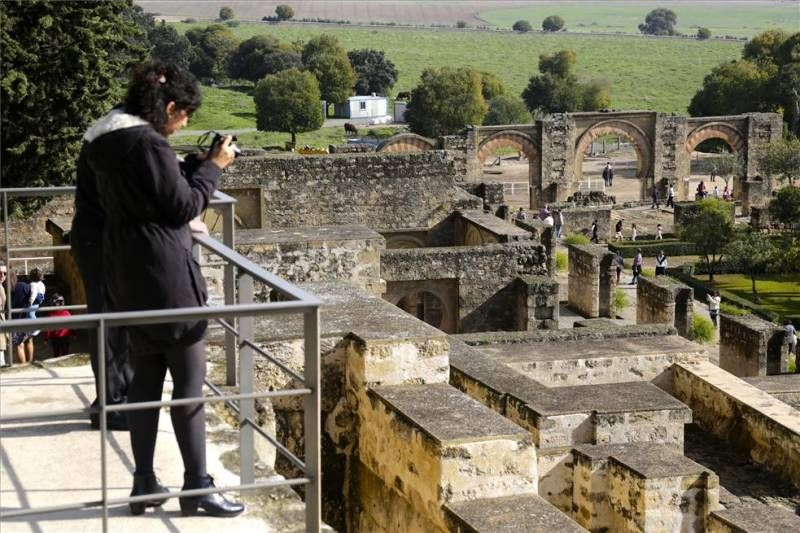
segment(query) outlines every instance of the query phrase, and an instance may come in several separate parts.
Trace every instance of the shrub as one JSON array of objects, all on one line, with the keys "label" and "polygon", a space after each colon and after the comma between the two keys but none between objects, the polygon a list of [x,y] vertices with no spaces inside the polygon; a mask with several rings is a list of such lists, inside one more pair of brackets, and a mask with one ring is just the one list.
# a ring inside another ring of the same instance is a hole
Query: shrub
[{"label": "shrub", "polygon": [[787,371],[790,373],[796,373],[797,371],[797,356],[794,357],[794,358],[788,361],[787,367]]},{"label": "shrub", "polygon": [[513,25],[511,30],[524,33],[531,31],[532,28],[529,22],[525,20],[517,20]]},{"label": "shrub", "polygon": [[654,278],[655,276],[655,269],[653,268],[643,268],[641,274],[639,274],[643,277],[650,278]]},{"label": "shrub", "polygon": [[466,21],[461,20],[457,21],[456,26],[458,28],[465,28],[469,25],[465,22]]},{"label": "shrub", "polygon": [[697,33],[696,38],[699,40],[705,40],[710,38],[711,36],[711,31],[707,28],[703,27],[699,27]]},{"label": "shrub", "polygon": [[715,337],[715,329],[713,324],[709,318],[696,314],[694,314],[691,328],[689,332],[689,338],[694,341],[703,344],[707,344],[713,342]]},{"label": "shrub", "polygon": [[542,23],[542,27],[544,31],[553,32],[559,31],[564,28],[565,22],[562,17],[556,15],[552,15],[545,18]]},{"label": "shrub", "polygon": [[614,293],[615,307],[617,311],[624,309],[629,306],[630,303],[627,294],[622,290],[620,288],[616,288]]},{"label": "shrub", "polygon": [[191,18],[187,18],[180,21],[183,23],[190,24],[196,23],[197,21],[197,19],[193,18],[189,17]]},{"label": "shrub", "polygon": [[720,312],[724,314],[735,316],[742,316],[748,314],[748,311],[740,307],[726,302],[722,302],[720,306]]},{"label": "shrub", "polygon": [[568,245],[585,245],[590,243],[590,239],[586,235],[580,234],[570,234],[563,239],[563,242]]},{"label": "shrub", "polygon": [[223,21],[229,20],[234,18],[234,11],[229,7],[222,7],[219,12],[219,19]]},{"label": "shrub", "polygon": [[556,251],[556,271],[563,272],[568,270],[568,253],[561,251]]},{"label": "shrub", "polygon": [[289,20],[294,17],[294,12],[291,6],[284,4],[277,6],[275,10],[276,16],[279,21],[284,21]]}]

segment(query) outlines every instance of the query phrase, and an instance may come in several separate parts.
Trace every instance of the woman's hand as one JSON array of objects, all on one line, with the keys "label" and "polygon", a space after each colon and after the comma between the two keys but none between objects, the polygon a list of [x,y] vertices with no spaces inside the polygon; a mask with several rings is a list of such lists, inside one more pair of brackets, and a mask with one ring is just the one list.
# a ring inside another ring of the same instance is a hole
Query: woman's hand
[{"label": "woman's hand", "polygon": [[209,234],[207,226],[200,218],[195,218],[189,222],[189,227],[193,234],[207,235]]},{"label": "woman's hand", "polygon": [[212,162],[222,170],[232,163],[235,157],[235,154],[233,150],[230,146],[232,139],[232,135],[226,135],[222,143],[219,143],[213,147],[207,157]]}]

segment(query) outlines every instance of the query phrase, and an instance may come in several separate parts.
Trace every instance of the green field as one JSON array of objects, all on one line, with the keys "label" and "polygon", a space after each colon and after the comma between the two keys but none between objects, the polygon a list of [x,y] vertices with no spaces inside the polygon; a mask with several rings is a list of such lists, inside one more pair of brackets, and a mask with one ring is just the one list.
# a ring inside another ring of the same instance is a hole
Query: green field
[{"label": "green field", "polygon": [[[767,276],[759,276],[756,280],[756,287],[761,300],[760,305],[766,309],[783,316],[800,314],[800,275],[769,275]],[[714,278],[714,286],[719,289],[727,290],[742,298],[753,301],[751,280],[746,276],[739,274],[716,274]],[[705,280],[708,276],[698,276],[698,279]]]},{"label": "green field", "polygon": [[[423,69],[427,67],[468,66],[491,72],[500,77],[511,92],[519,94],[526,85],[530,76],[537,73],[538,55],[566,48],[573,49],[577,54],[576,72],[580,78],[604,78],[611,84],[612,106],[617,109],[648,109],[666,112],[685,113],[688,103],[712,67],[740,56],[742,42],[653,39],[630,36],[561,35],[526,34],[385,28],[378,29],[307,25],[243,23],[232,30],[243,40],[257,34],[269,34],[284,40],[307,39],[323,33],[335,35],[347,49],[372,48],[383,50],[399,69],[400,78],[392,92],[410,90],[415,86]],[[202,24],[190,25],[178,23],[175,27],[180,31]],[[245,108],[238,111],[247,114]],[[222,93],[214,97],[223,98]]]},{"label": "green field", "polygon": [[766,29],[780,28],[792,32],[800,29],[800,1],[785,2],[746,2],[721,6],[708,2],[698,2],[694,5],[685,3],[673,4],[669,2],[632,2],[628,3],[612,2],[563,2],[541,3],[535,6],[492,10],[482,12],[476,15],[494,27],[510,29],[516,20],[528,20],[535,29],[541,29],[541,21],[549,15],[558,15],[565,19],[567,30],[571,32],[616,33],[638,33],[638,24],[642,23],[647,13],[657,7],[669,8],[675,12],[678,20],[677,29],[680,33],[695,35],[698,27],[708,27],[714,36],[725,36],[750,37]]}]

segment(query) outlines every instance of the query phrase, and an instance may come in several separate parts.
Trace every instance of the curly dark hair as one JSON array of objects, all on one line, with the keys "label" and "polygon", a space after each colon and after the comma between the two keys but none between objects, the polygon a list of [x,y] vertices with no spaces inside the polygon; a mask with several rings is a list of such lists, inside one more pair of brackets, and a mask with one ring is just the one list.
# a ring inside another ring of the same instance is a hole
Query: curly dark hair
[{"label": "curly dark hair", "polygon": [[139,65],[133,69],[130,83],[125,101],[125,112],[136,115],[150,122],[156,130],[161,131],[167,121],[166,106],[171,101],[175,102],[176,108],[180,110],[185,110],[190,114],[200,107],[202,101],[202,97],[199,86],[192,74],[174,64],[156,61]]}]

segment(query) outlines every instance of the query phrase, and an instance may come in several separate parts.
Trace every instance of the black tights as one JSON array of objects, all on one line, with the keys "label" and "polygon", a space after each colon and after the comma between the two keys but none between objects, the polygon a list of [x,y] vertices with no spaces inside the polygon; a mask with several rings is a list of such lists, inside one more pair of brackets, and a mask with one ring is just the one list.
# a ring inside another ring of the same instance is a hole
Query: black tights
[{"label": "black tights", "polygon": [[[202,340],[188,347],[175,349],[161,354],[134,357],[134,376],[128,392],[129,403],[161,400],[166,370],[170,371],[173,381],[173,399],[177,399],[202,396],[202,389],[206,371],[205,346]],[[173,426],[182,457],[186,474],[199,477],[206,476],[205,427],[205,414],[204,403],[182,406],[172,406],[170,412]],[[130,410],[128,416],[132,448],[136,467],[136,474],[145,475],[153,472],[153,462],[160,409]]]}]

